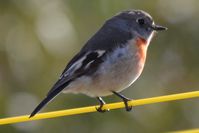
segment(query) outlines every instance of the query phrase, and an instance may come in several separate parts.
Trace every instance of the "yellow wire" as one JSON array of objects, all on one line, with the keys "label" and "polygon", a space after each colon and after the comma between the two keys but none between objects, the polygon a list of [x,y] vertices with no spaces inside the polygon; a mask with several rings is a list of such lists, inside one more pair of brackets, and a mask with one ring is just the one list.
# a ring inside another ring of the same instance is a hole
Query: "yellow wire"
[{"label": "yellow wire", "polygon": [[[92,112],[96,112],[96,107],[100,107],[98,106],[91,106],[87,107],[77,108],[64,110],[42,113],[38,114],[31,118],[29,118],[29,115],[20,116],[7,118],[0,119],[0,125],[7,124],[9,124],[23,122],[35,120],[51,118],[63,116],[75,115],[80,114]],[[148,104],[163,102],[177,100],[183,99],[194,98],[199,97],[199,91],[192,91],[194,92],[189,92],[185,93],[175,94],[163,96],[154,97],[150,98],[135,100],[129,101],[128,105],[136,106]],[[104,108],[102,109],[114,109],[123,108],[125,107],[123,102],[119,102],[115,103],[107,104],[103,106]]]},{"label": "yellow wire", "polygon": [[167,132],[170,133],[199,133],[199,129],[189,129],[191,130],[185,130],[179,131]]}]

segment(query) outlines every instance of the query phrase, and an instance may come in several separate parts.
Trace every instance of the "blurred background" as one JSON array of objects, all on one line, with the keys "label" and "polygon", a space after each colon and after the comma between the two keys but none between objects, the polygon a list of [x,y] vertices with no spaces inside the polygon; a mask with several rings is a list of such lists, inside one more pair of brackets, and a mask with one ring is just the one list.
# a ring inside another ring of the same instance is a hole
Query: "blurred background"
[{"label": "blurred background", "polygon": [[[1,0],[0,3],[0,118],[29,114],[43,98],[57,79],[67,63],[80,49],[89,38],[101,27],[105,20],[111,17],[122,10],[131,9],[141,9],[150,13],[158,24],[168,27],[168,31],[159,33],[155,36],[148,50],[148,56],[144,71],[139,79],[128,89],[123,92],[126,96],[134,99],[199,90],[199,8],[199,1],[195,0],[118,0],[86,0],[82,1],[78,0]],[[95,113],[44,120],[3,126],[0,127],[0,132],[15,133],[80,132],[90,132],[95,133],[108,132],[119,133],[123,132],[148,133],[154,133],[178,130],[190,129],[199,127],[199,99],[190,99],[178,101],[134,107],[133,111],[128,113],[123,109],[115,110],[105,114]],[[83,95],[65,94],[61,94],[52,102],[41,111],[52,111],[62,109],[73,108],[98,104],[96,100]],[[104,98],[107,103],[121,100],[113,96]]]}]

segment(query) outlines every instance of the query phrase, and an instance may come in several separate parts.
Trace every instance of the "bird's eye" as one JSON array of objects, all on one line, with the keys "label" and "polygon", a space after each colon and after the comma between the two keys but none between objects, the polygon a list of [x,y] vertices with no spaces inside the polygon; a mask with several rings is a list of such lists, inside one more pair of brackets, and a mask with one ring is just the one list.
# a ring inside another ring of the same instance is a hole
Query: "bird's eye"
[{"label": "bird's eye", "polygon": [[144,25],[145,24],[145,20],[143,18],[139,18],[138,20],[137,18],[137,23],[140,25]]}]

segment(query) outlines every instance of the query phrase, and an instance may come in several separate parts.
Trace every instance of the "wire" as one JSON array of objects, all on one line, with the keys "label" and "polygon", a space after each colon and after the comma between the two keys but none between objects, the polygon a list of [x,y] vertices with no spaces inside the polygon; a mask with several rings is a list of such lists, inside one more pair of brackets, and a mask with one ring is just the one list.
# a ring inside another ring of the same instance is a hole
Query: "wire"
[{"label": "wire", "polygon": [[199,133],[199,127],[198,129],[194,129],[186,130],[179,131],[167,132],[170,133]]},{"label": "wire", "polygon": [[[42,119],[52,118],[64,116],[74,115],[88,113],[92,112],[96,112],[96,107],[100,107],[98,106],[91,106],[87,107],[77,108],[64,110],[42,113],[38,114],[31,118],[29,118],[29,115],[19,116],[0,119],[0,125],[16,123],[30,121]],[[178,100],[182,99],[195,98],[199,97],[199,91],[192,91],[194,92],[189,92],[176,94],[161,96],[155,97],[129,101],[128,104],[131,106],[138,106],[148,104],[163,102]],[[113,103],[104,105],[103,108],[104,109],[113,109],[124,108],[125,106],[123,102],[116,102],[118,103]]]}]

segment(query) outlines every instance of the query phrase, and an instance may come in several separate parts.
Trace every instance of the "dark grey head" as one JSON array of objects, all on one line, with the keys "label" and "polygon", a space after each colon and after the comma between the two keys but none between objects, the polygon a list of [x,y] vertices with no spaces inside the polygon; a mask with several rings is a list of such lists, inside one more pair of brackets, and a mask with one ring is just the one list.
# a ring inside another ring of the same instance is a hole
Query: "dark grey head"
[{"label": "dark grey head", "polygon": [[115,28],[119,28],[119,30],[127,31],[132,33],[133,35],[141,37],[144,39],[148,40],[152,35],[154,31],[159,31],[168,29],[167,28],[162,26],[156,25],[153,20],[151,16],[147,13],[141,10],[127,10],[129,11],[125,11],[121,12],[112,18],[107,21],[111,26]]}]

